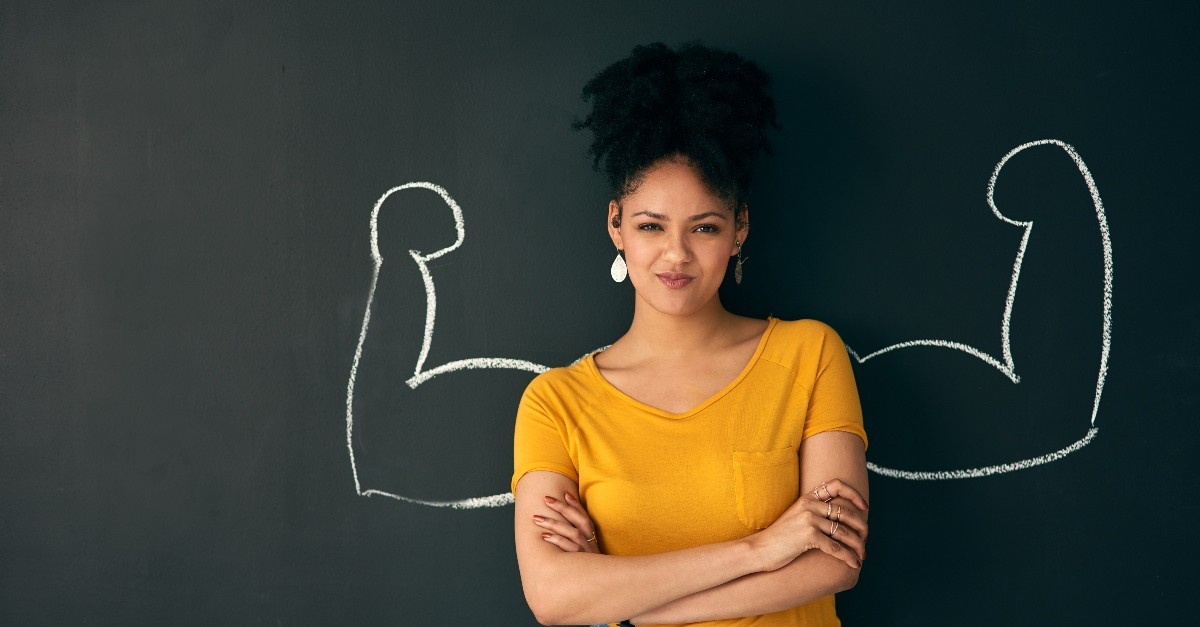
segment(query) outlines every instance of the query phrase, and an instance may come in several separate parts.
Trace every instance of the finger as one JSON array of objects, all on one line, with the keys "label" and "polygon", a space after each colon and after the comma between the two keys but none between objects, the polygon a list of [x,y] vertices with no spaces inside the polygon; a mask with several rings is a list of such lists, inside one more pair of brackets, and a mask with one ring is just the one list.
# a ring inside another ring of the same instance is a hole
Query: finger
[{"label": "finger", "polygon": [[586,512],[582,510],[582,507],[577,499],[569,493],[564,493],[562,498],[556,498],[549,496],[545,496],[545,501],[548,507],[557,513],[562,514],[564,518],[569,519],[568,512],[576,511],[581,513],[586,518]]},{"label": "finger", "polygon": [[570,492],[564,495],[568,507],[559,511],[569,522],[578,528],[587,537],[592,537],[596,530],[590,517],[579,501]]},{"label": "finger", "polygon": [[[865,540],[867,526],[865,513],[851,502],[847,500],[839,498],[826,503],[817,503],[806,506],[811,512],[814,506],[818,515],[831,522],[837,522],[841,525],[849,527]],[[814,503],[812,499],[808,499],[809,503]]]},{"label": "finger", "polygon": [[595,543],[587,541],[592,537],[583,535],[581,531],[576,527],[568,522],[555,518],[535,515],[532,517],[534,524],[545,530],[573,542],[585,550],[590,549],[589,545]]},{"label": "finger", "polygon": [[583,548],[566,538],[549,532],[542,532],[542,539],[566,552],[583,552]]},{"label": "finger", "polygon": [[[564,499],[556,499],[550,496],[545,497],[547,506],[562,516],[565,521],[576,528],[584,541],[596,537],[596,530],[590,518],[577,499],[569,492],[564,494]],[[564,534],[569,537],[573,537],[573,534]]]},{"label": "finger", "polygon": [[811,494],[807,498],[799,498],[790,508],[810,513],[816,518],[831,521],[840,520],[841,524],[850,526],[860,535],[864,535],[867,528],[866,519],[866,513],[851,501],[846,499],[834,499],[828,502],[812,499]]},{"label": "finger", "polygon": [[869,505],[858,490],[838,478],[835,478],[825,482],[813,490],[820,496],[819,500],[824,501],[830,500],[833,498],[842,497],[852,502],[861,509],[865,510],[869,510]]},{"label": "finger", "polygon": [[851,530],[836,526],[831,523],[823,529],[817,529],[818,541],[815,545],[824,552],[845,562],[850,566],[856,568],[861,567],[863,546],[857,535]]},{"label": "finger", "polygon": [[825,505],[825,509],[821,513],[828,520],[838,522],[842,525],[852,528],[865,540],[868,527],[866,513],[848,500],[838,498]]},{"label": "finger", "polygon": [[[834,556],[848,563],[862,561],[865,557],[865,539],[858,529],[866,530],[865,514],[849,501],[844,501],[841,513],[841,522],[837,521],[838,503],[825,503],[811,499],[800,499],[793,505],[797,510],[796,515],[809,532],[809,537],[813,539],[809,547],[816,547],[826,552],[836,549],[828,540],[835,540],[839,543],[836,548],[841,553]],[[826,512],[832,512],[833,519],[826,518]],[[846,553],[854,554],[847,558]]]},{"label": "finger", "polygon": [[819,549],[829,555],[844,562],[852,568],[856,569],[861,568],[861,560],[857,559],[852,551],[845,546],[838,540],[825,536],[825,539],[817,544]]},{"label": "finger", "polygon": [[[839,526],[852,530],[859,541],[859,545],[865,545],[865,539],[867,528],[865,511],[860,510],[852,503],[843,499],[839,503],[836,499],[827,503],[808,498],[800,498],[785,512],[785,516],[799,516],[809,524],[827,536],[834,522],[838,522]],[[860,558],[863,552],[859,551]]]},{"label": "finger", "polygon": [[865,560],[865,543],[861,537],[851,528],[831,522],[822,532],[831,540],[840,544],[846,549],[848,549],[852,552],[859,562]]}]

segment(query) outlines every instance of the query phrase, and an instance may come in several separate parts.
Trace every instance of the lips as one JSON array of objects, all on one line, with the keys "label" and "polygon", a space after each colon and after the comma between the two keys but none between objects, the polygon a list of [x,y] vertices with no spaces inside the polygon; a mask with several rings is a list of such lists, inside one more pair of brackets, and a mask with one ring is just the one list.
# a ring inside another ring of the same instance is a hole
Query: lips
[{"label": "lips", "polygon": [[681,273],[660,273],[656,275],[665,286],[671,289],[680,289],[686,286],[695,279],[693,276]]}]

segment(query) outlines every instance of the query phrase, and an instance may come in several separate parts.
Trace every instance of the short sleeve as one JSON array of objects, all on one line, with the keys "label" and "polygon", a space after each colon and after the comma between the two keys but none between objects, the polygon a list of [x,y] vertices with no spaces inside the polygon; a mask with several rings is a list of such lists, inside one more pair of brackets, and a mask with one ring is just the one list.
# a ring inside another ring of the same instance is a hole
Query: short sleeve
[{"label": "short sleeve", "polygon": [[567,448],[566,427],[560,410],[556,413],[553,390],[548,378],[543,374],[533,380],[523,394],[518,408],[514,432],[514,470],[510,488],[514,493],[517,482],[528,472],[542,470],[556,472],[578,483],[578,475]]},{"label": "short sleeve", "polygon": [[802,437],[804,439],[825,431],[842,431],[856,434],[861,437],[866,447],[867,439],[863,423],[862,410],[847,349],[843,341],[832,328],[822,325],[824,333],[814,381],[810,392],[808,410]]}]

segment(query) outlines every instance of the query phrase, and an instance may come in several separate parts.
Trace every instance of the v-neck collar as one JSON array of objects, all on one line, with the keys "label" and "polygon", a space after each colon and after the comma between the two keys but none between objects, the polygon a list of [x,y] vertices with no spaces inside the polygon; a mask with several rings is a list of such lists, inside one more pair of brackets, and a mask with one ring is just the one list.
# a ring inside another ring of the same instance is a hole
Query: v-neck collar
[{"label": "v-neck collar", "polygon": [[755,351],[738,375],[720,390],[688,411],[681,413],[669,412],[642,402],[626,394],[610,382],[603,376],[595,362],[595,353],[589,354],[584,362],[587,368],[603,387],[626,403],[649,413],[666,418],[675,420],[688,418],[702,411],[725,396],[739,385],[747,376],[760,359],[778,320],[772,317],[767,318],[768,325],[762,334]]}]

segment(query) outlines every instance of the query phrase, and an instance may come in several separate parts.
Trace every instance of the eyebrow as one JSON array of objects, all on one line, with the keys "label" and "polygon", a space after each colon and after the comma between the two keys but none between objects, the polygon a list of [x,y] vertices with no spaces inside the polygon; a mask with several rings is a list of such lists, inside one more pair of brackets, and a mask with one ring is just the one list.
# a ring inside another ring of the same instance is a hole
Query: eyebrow
[{"label": "eyebrow", "polygon": [[[708,218],[719,218],[726,221],[728,218],[724,213],[713,211],[703,213],[694,215],[688,218],[689,222],[699,221]],[[670,221],[666,215],[654,213],[649,211],[640,211],[632,214],[632,217],[643,215],[653,219],[664,221]]]}]

